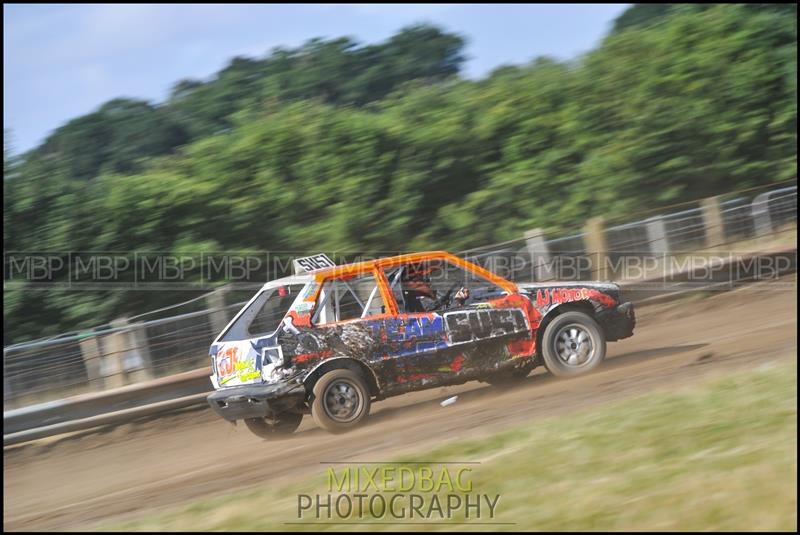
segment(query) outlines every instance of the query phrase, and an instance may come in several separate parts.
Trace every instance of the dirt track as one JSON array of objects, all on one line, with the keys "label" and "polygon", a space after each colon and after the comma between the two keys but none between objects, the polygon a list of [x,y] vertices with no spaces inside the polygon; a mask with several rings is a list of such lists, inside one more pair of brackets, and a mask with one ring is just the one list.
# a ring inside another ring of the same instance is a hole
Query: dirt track
[{"label": "dirt track", "polygon": [[[611,400],[669,387],[777,359],[797,358],[796,278],[792,276],[701,299],[638,307],[635,337],[609,345],[608,360],[595,374],[565,381],[556,380],[539,368],[520,387],[503,391],[478,382],[401,396],[375,404],[369,424],[346,435],[333,436],[318,430],[308,416],[295,437],[268,444],[251,435],[244,426],[232,427],[204,409],[124,426],[105,432],[45,441],[4,449],[4,530],[78,529],[114,518],[151,513],[154,509],[272,481],[320,473],[320,461],[368,461],[385,460],[449,440],[491,434],[501,429],[555,414],[588,408]],[[443,409],[438,402],[458,393],[458,402]]]}]

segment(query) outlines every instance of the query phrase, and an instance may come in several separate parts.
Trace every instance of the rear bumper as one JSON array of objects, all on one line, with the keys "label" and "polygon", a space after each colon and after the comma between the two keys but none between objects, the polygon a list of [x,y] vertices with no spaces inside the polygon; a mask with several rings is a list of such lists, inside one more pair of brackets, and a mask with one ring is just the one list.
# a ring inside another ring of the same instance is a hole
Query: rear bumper
[{"label": "rear bumper", "polygon": [[607,341],[614,341],[626,338],[632,336],[636,321],[635,316],[634,305],[630,302],[626,302],[616,307],[605,310],[596,315],[605,332]]},{"label": "rear bumper", "polygon": [[220,416],[226,420],[231,421],[248,418],[261,418],[284,412],[298,410],[302,407],[306,394],[304,385],[291,383],[276,383],[264,385],[248,385],[221,389],[211,394],[207,398],[210,407]]}]

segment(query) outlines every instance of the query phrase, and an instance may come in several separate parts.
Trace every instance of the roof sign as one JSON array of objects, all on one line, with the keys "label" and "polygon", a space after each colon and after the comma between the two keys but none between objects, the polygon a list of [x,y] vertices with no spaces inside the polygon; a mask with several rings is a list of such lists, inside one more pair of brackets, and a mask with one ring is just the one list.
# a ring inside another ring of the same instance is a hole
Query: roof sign
[{"label": "roof sign", "polygon": [[335,263],[330,260],[325,254],[317,254],[317,255],[295,259],[293,262],[295,273],[295,275],[305,273],[309,273],[323,269],[335,267]]}]

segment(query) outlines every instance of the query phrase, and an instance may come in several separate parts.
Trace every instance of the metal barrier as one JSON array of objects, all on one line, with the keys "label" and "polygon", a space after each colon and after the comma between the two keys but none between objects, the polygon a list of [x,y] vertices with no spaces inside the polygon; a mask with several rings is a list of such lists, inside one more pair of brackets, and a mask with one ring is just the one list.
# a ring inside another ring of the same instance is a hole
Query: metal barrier
[{"label": "metal barrier", "polygon": [[208,346],[219,330],[212,319],[216,313],[224,325],[245,302],[237,302],[218,309],[209,309],[167,318],[129,323],[55,339],[16,345],[4,349],[4,403],[8,406],[13,399],[18,407],[26,401],[39,402],[120,387],[125,385],[172,375],[208,364]]}]

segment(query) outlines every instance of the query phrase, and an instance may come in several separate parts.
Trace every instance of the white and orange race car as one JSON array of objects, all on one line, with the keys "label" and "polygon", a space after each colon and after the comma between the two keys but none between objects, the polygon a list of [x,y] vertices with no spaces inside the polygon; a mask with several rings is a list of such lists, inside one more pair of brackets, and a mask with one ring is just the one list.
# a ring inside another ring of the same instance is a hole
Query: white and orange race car
[{"label": "white and orange race car", "polygon": [[411,391],[478,380],[501,385],[522,379],[540,363],[556,376],[583,374],[597,367],[605,357],[607,342],[632,336],[635,322],[633,304],[621,302],[619,286],[611,283],[547,283],[517,284],[447,252],[424,252],[337,266],[323,254],[296,260],[297,275],[266,283],[215,339],[210,349],[214,392],[207,398],[211,408],[228,421],[244,420],[249,429],[262,438],[294,432],[305,414],[310,413],[318,425],[331,432],[342,432],[359,424],[369,413],[371,402]]}]

